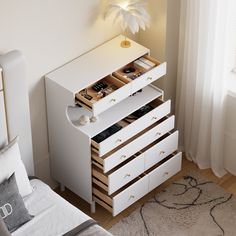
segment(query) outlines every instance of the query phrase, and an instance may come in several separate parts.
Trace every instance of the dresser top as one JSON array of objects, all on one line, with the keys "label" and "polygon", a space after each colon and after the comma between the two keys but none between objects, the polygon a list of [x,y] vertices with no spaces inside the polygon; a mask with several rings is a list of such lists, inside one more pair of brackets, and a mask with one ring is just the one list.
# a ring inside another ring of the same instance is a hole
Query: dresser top
[{"label": "dresser top", "polygon": [[124,36],[120,35],[83,55],[66,64],[52,72],[47,75],[47,79],[50,79],[74,94],[83,89],[94,83],[115,71],[132,61],[148,53],[149,53],[149,49],[129,39],[131,42],[131,47],[127,48],[122,48],[120,45],[121,41],[124,40]]}]

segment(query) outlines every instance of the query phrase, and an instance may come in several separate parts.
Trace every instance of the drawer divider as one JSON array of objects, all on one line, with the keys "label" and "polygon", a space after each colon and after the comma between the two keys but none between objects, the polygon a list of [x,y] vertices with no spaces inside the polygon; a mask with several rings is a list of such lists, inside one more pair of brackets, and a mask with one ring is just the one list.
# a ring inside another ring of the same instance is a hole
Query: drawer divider
[{"label": "drawer divider", "polygon": [[112,199],[108,196],[100,191],[94,187],[93,188],[93,194],[97,196],[96,197],[100,198],[101,200],[105,202],[109,205],[112,206]]},{"label": "drawer divider", "polygon": [[94,197],[95,202],[96,202],[110,212],[113,213],[113,211],[112,207],[111,207],[104,202],[98,198],[94,196],[93,199]]},{"label": "drawer divider", "polygon": [[92,179],[93,183],[104,189],[107,193],[108,191],[108,186],[103,183],[97,179],[93,177]]},{"label": "drawer divider", "polygon": [[103,170],[103,166],[99,163],[95,161],[91,161],[93,162],[91,163],[100,169]]},{"label": "drawer divider", "polygon": [[94,168],[92,170],[92,175],[107,185],[108,185],[108,178],[101,173],[97,170]]},{"label": "drawer divider", "polygon": [[[104,162],[102,158],[101,158],[97,155],[92,153],[92,159],[94,160],[103,166],[104,163],[102,162]],[[92,149],[93,151],[93,148]]]}]

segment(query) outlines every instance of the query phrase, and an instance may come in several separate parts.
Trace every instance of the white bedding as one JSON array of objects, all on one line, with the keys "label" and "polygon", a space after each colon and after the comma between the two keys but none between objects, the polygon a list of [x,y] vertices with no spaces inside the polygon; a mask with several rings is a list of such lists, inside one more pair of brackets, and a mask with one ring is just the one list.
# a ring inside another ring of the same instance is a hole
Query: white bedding
[{"label": "white bedding", "polygon": [[33,187],[33,193],[24,199],[25,204],[30,214],[34,216],[32,220],[21,227],[12,234],[12,236],[60,236],[66,233],[76,227],[91,218],[76,208],[58,195],[47,185],[41,181],[35,179],[30,181]]}]

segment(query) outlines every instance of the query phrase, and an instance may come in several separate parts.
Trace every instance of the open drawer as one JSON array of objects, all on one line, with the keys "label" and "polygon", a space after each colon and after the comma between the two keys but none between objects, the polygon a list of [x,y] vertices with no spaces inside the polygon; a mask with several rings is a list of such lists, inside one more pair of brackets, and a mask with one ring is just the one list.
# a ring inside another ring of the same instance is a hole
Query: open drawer
[{"label": "open drawer", "polygon": [[166,62],[162,63],[160,62],[148,55],[144,55],[144,56],[132,62],[113,73],[113,75],[126,83],[131,84],[131,93],[134,93],[151,83],[155,81],[166,74]]},{"label": "open drawer", "polygon": [[128,163],[124,163],[126,164],[120,167],[121,166],[119,166],[106,174],[103,173],[101,169],[95,166],[93,166],[92,172],[93,178],[93,182],[102,188],[110,195],[137,177],[144,172],[144,155],[140,153],[139,154],[132,156]]},{"label": "open drawer", "polygon": [[[123,119],[122,121],[121,128],[119,131],[103,139],[98,140],[97,138],[98,136],[92,138],[91,142],[92,148],[97,154],[100,157],[124,143],[129,139],[140,132],[144,129],[150,126],[156,122],[170,113],[171,102],[169,100],[165,102],[158,98],[157,98]],[[102,135],[105,133],[101,133],[98,135]],[[146,108],[146,113],[145,111]]]},{"label": "open drawer", "polygon": [[174,155],[170,155],[169,158],[167,156],[167,161],[166,161],[160,165],[161,164],[158,164],[152,168],[147,172],[146,173],[149,177],[149,181],[148,185],[149,191],[151,191],[161,184],[174,175],[181,170],[182,162],[182,152],[178,152],[178,153]]},{"label": "open drawer", "polygon": [[164,136],[163,139],[159,140],[156,141],[151,144],[141,151],[143,153],[145,161],[144,166],[145,171],[149,169],[161,161],[172,153],[176,151],[178,148],[178,139],[179,133],[180,132],[176,131],[172,133]]},{"label": "open drawer", "polygon": [[178,153],[174,155],[171,155],[161,162],[156,165],[152,169],[136,178],[127,185],[122,188],[113,194],[109,196],[104,190],[95,184],[93,186],[93,197],[95,202],[96,202],[112,213],[114,217],[115,216],[141,198],[149,192],[174,175],[181,170],[182,153]]},{"label": "open drawer", "polygon": [[133,155],[141,150],[153,142],[157,140],[170,131],[174,128],[174,125],[175,117],[173,116],[169,117],[168,119],[168,117],[164,118],[158,122],[155,123],[141,132],[136,135],[120,146],[116,148],[107,154],[101,157],[99,157],[98,153],[92,151],[92,157],[93,161],[97,163],[103,171],[105,173],[109,171],[115,167],[128,159]]},{"label": "open drawer", "polygon": [[[145,171],[149,169],[156,164],[177,150],[178,142],[178,131],[173,132],[175,133],[169,134],[169,133],[163,136],[163,138],[159,139],[148,146],[144,149],[137,153],[120,164],[107,173],[103,173],[103,169],[100,164],[93,160],[93,168],[92,172],[93,176],[93,182],[105,190],[110,195],[131,181]],[[133,150],[130,151],[133,152]]]},{"label": "open drawer", "polygon": [[127,187],[122,189],[113,195],[109,196],[107,194],[104,190],[95,185],[94,184],[93,191],[93,198],[95,202],[102,206],[110,212],[111,212],[113,216],[115,216],[141,198],[148,193],[148,178],[149,177],[145,176],[142,178],[138,177],[130,183]]},{"label": "open drawer", "polygon": [[100,80],[94,84],[80,91],[75,95],[76,99],[76,103],[77,103],[85,107],[93,112],[94,116],[98,115],[99,114],[113,106],[129,96],[131,93],[131,85],[125,83],[117,78],[116,78],[111,75],[108,76]]}]

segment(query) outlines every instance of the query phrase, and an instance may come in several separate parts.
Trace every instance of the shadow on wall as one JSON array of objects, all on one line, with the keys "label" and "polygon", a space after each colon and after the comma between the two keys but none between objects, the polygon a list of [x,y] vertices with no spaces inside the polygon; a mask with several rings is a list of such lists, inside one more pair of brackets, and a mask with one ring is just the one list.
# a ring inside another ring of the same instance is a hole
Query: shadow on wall
[{"label": "shadow on wall", "polygon": [[47,123],[44,122],[47,120],[46,113],[46,101],[45,88],[44,77],[41,77],[34,86],[31,88],[29,96],[30,96],[30,101],[29,99],[31,110],[31,123],[32,135],[33,147],[34,161],[36,176],[38,176],[44,181],[50,184],[51,187],[56,186],[56,183],[50,179],[49,159],[49,155],[45,155],[45,153],[48,153],[48,136],[43,132],[38,132],[40,131],[47,130]]},{"label": "shadow on wall", "polygon": [[236,160],[235,156],[236,150],[236,144],[235,146],[236,140],[236,122],[235,124],[236,118],[236,93],[230,93],[227,95],[226,104],[226,117],[225,128],[224,147],[224,164],[226,169],[231,173],[236,176]]},{"label": "shadow on wall", "polygon": [[100,0],[100,3],[99,3],[91,9],[90,15],[88,19],[87,26],[90,27],[96,23],[99,18],[100,20],[104,19],[104,10],[106,7],[108,3],[108,0]]}]

